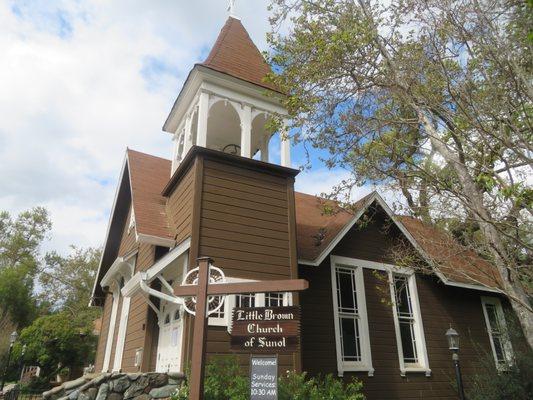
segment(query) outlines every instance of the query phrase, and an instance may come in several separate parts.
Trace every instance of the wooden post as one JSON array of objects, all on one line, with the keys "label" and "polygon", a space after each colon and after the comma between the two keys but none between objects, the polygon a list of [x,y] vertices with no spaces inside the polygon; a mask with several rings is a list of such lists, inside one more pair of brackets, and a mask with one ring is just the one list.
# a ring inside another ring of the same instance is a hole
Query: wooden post
[{"label": "wooden post", "polygon": [[207,302],[207,294],[209,278],[209,266],[212,260],[207,257],[198,258],[198,263],[199,269],[195,313],[193,342],[192,346],[191,369],[189,388],[189,400],[204,400],[204,383],[205,361],[205,355],[207,320],[206,316]]},{"label": "wooden post", "polygon": [[212,260],[208,257],[201,257],[197,259],[198,265],[198,279],[197,284],[188,284],[179,286],[174,289],[174,296],[179,297],[196,296],[194,326],[192,342],[191,371],[189,382],[189,400],[204,400],[205,349],[207,336],[208,316],[208,296],[249,293],[279,292],[290,291],[300,291],[308,288],[308,282],[301,279],[280,280],[270,281],[254,282],[220,283],[209,285],[210,267]]}]

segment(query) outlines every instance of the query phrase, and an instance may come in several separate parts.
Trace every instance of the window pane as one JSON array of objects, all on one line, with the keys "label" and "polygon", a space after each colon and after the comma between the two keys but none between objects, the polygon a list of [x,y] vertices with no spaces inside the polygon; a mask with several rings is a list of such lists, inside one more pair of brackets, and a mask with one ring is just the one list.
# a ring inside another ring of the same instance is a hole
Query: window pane
[{"label": "window pane", "polygon": [[265,296],[265,306],[270,307],[279,307],[283,306],[283,293],[266,293]]},{"label": "window pane", "polygon": [[339,268],[337,271],[337,284],[338,296],[339,310],[340,312],[357,313],[357,307],[355,291],[355,270],[351,270]]},{"label": "window pane", "polygon": [[237,298],[237,307],[255,307],[255,296],[252,294],[244,294],[242,295],[238,295]]},{"label": "window pane", "polygon": [[412,309],[407,277],[403,276],[395,276],[394,280],[396,293],[397,310],[400,315],[412,316]]},{"label": "window pane", "polygon": [[413,323],[410,321],[406,321],[400,320],[400,331],[404,362],[409,363],[414,363],[418,362],[416,348],[416,344],[415,340]]},{"label": "window pane", "polygon": [[496,355],[497,361],[500,363],[504,363],[506,360],[504,350],[502,337],[498,336],[493,336],[494,347]]},{"label": "window pane", "polygon": [[402,275],[394,275],[394,292],[396,303],[396,308],[400,331],[399,333],[403,351],[403,359],[405,363],[418,363],[417,344],[417,340],[415,332],[415,316],[413,311],[412,300],[409,285],[409,277]]},{"label": "window pane", "polygon": [[499,324],[499,320],[497,315],[497,311],[495,305],[491,304],[486,304],[487,315],[488,315],[490,326],[491,331],[495,333],[500,333]]},{"label": "window pane", "polygon": [[359,331],[357,321],[355,318],[340,318],[341,328],[341,333],[343,356],[343,361],[361,361],[360,352],[360,344]]}]

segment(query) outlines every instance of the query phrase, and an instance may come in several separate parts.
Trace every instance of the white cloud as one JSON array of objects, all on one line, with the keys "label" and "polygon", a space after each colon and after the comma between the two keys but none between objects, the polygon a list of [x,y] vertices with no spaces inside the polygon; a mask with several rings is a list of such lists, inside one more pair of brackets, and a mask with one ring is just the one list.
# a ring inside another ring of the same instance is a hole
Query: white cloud
[{"label": "white cloud", "polygon": [[[185,77],[192,65],[206,56],[226,18],[226,2],[222,0],[184,1],[116,1],[91,0],[69,1],[19,1],[0,1],[0,145],[0,208],[15,213],[40,204],[50,210],[54,224],[51,242],[45,246],[65,252],[70,244],[98,246],[103,241],[114,190],[126,146],[165,157],[171,154],[170,137],[161,131],[161,127]],[[238,11],[253,40],[262,49],[266,48],[264,35],[268,28],[267,0],[238,3]]]}]

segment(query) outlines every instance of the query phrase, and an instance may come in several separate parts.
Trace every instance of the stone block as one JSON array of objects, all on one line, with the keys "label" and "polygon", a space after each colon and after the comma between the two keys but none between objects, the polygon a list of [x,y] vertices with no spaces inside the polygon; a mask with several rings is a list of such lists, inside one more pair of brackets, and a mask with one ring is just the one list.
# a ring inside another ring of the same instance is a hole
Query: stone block
[{"label": "stone block", "polygon": [[86,379],[82,377],[72,381],[69,381],[63,384],[63,386],[66,391],[70,391],[79,387],[83,385],[86,381]]},{"label": "stone block", "polygon": [[186,375],[180,372],[168,372],[167,374],[169,378],[170,379],[177,380],[181,381],[184,380],[185,376]]},{"label": "stone block", "polygon": [[68,400],[77,400],[80,392],[79,390],[75,390],[68,394]]},{"label": "stone block", "polygon": [[98,392],[98,388],[94,387],[91,387],[85,391],[80,393],[78,400],[95,400],[96,397]]},{"label": "stone block", "polygon": [[123,398],[122,394],[113,392],[108,395],[107,400],[123,400]]},{"label": "stone block", "polygon": [[137,396],[132,400],[149,400],[151,399],[149,395],[145,393],[143,394],[142,394],[138,396]]},{"label": "stone block", "polygon": [[130,399],[145,393],[145,389],[149,388],[150,382],[150,378],[146,375],[141,375],[136,381],[132,382],[129,388],[125,390],[124,395],[124,400]]},{"label": "stone block", "polygon": [[153,398],[157,399],[170,397],[176,390],[177,389],[177,385],[166,385],[164,386],[152,389],[149,393],[149,395]]},{"label": "stone block", "polygon": [[150,383],[152,387],[158,387],[166,385],[168,382],[168,375],[164,373],[156,373],[154,374],[150,374]]},{"label": "stone block", "polygon": [[109,390],[109,385],[106,383],[102,383],[104,384],[101,384],[98,390],[98,392],[96,396],[96,400],[106,400]]},{"label": "stone block", "polygon": [[131,383],[127,376],[123,375],[117,379],[112,379],[114,380],[109,381],[109,386],[110,390],[114,392],[123,393],[131,384]]},{"label": "stone block", "polygon": [[97,386],[106,381],[107,381],[111,374],[107,373],[103,373],[97,377],[94,380],[93,378],[92,384],[95,386]]}]

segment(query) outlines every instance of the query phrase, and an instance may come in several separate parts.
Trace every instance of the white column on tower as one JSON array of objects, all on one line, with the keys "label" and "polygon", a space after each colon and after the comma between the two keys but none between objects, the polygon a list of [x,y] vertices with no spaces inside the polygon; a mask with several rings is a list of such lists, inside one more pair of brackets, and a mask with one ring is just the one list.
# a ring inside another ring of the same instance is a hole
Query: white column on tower
[{"label": "white column on tower", "polygon": [[251,106],[245,104],[242,106],[241,117],[241,156],[251,158],[251,142],[252,120],[252,111]]},{"label": "white column on tower", "polygon": [[267,133],[267,135],[263,136],[261,140],[260,147],[261,157],[261,161],[268,162],[269,160],[269,145],[270,137]]},{"label": "white column on tower", "polygon": [[281,154],[281,165],[287,167],[291,167],[290,140],[287,129],[287,124],[285,120],[283,126],[280,132]]},{"label": "white column on tower", "polygon": [[183,157],[186,155],[192,146],[193,145],[192,140],[192,114],[190,114],[186,116],[185,126],[185,130],[184,135],[185,135],[184,140]]},{"label": "white column on tower", "polygon": [[209,110],[209,94],[205,92],[201,92],[199,97],[198,110],[198,122],[197,137],[197,141],[196,145],[204,147],[207,147],[207,126]]},{"label": "white column on tower", "polygon": [[177,130],[173,137],[173,144],[174,148],[172,160],[171,173],[173,174],[176,169],[179,162],[179,156],[178,152],[179,144],[179,130]]}]

